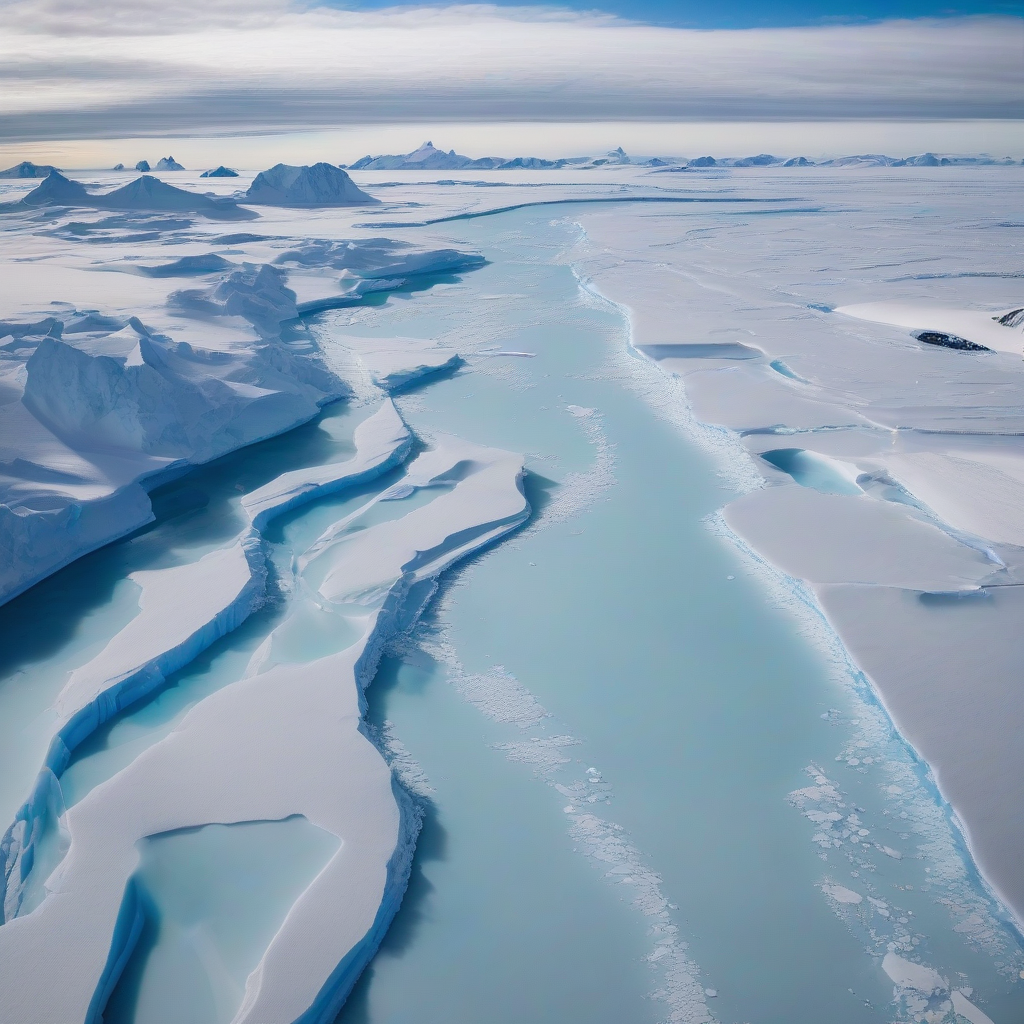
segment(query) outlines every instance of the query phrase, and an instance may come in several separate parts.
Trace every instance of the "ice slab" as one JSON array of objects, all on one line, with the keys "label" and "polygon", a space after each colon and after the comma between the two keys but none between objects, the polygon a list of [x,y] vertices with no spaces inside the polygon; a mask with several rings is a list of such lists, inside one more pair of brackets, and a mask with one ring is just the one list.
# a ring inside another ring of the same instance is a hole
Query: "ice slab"
[{"label": "ice slab", "polygon": [[416,338],[370,338],[346,334],[335,336],[334,340],[353,351],[376,385],[390,392],[399,391],[429,375],[458,367],[462,361],[459,353],[452,349]]},{"label": "ice slab", "polygon": [[948,991],[948,986],[943,978],[934,970],[926,966],[908,960],[892,952],[888,952],[883,959],[882,968],[892,981],[899,986],[912,989],[927,997],[939,995]]},{"label": "ice slab", "polygon": [[[92,790],[65,815],[71,848],[47,884],[50,893],[35,910],[0,927],[0,1016],[49,1024],[74,1019],[97,1021],[139,934],[141,918],[131,878],[139,863],[138,843],[147,837],[205,824],[281,820],[298,814],[340,839],[340,849],[292,907],[249,980],[234,1021],[261,1024],[333,1020],[352,985],[378,945],[406,886],[416,828],[415,815],[402,812],[387,764],[361,732],[361,693],[374,674],[383,643],[415,619],[443,569],[521,523],[529,513],[522,489],[522,457],[451,440],[445,454],[428,453],[416,479],[429,484],[450,475],[455,486],[397,520],[378,523],[347,537],[343,532],[321,552],[334,574],[324,596],[360,601],[354,616],[363,626],[362,638],[344,651],[312,662],[275,666],[222,688],[192,708],[175,731],[146,750],[121,772]],[[40,945],[53,949],[53,959],[39,960]]]},{"label": "ice slab", "polygon": [[875,683],[894,724],[931,767],[941,793],[955,809],[975,862],[1019,921],[1024,918],[1024,882],[1020,874],[1019,851],[1024,843],[1024,821],[1016,811],[1020,781],[1024,774],[1024,751],[1019,741],[1022,704],[1019,680],[1024,648],[1017,625],[1024,610],[1024,597],[1017,586],[991,588],[963,595],[924,595],[888,587],[834,586],[819,589],[821,604],[856,662]]},{"label": "ice slab", "polygon": [[1009,452],[953,451],[946,452],[922,452],[891,455],[883,459],[884,466],[895,480],[934,512],[938,517],[958,530],[995,542],[1024,546],[1024,456]]},{"label": "ice slab", "polygon": [[368,481],[386,472],[403,461],[410,451],[413,438],[391,400],[387,399],[379,410],[357,427],[354,436],[356,455],[348,461],[287,472],[242,498],[242,506],[254,527],[261,530],[275,517],[321,496]]},{"label": "ice slab", "polygon": [[815,584],[850,583],[910,588],[925,591],[957,591],[973,589],[991,576],[997,565],[979,551],[958,542],[907,507],[875,499],[820,492],[790,485],[754,491],[726,507],[724,514],[728,524],[753,547],[786,572]]},{"label": "ice slab", "polygon": [[0,843],[4,875],[2,882],[4,921],[13,917],[19,910],[35,849],[46,826],[45,816],[50,785],[64,771],[75,748],[111,717],[160,688],[166,677],[194,659],[202,650],[242,623],[263,600],[266,570],[258,536],[251,534],[230,547],[212,552],[192,564],[135,573],[130,578],[141,587],[138,615],[114,636],[97,656],[73,672],[54,704],[59,722],[36,787]]},{"label": "ice slab", "polygon": [[526,519],[529,509],[522,492],[523,457],[445,437],[424,461],[429,468],[424,473],[419,458],[409,466],[409,478],[421,478],[425,487],[447,480],[457,481],[454,488],[397,520],[379,524],[372,529],[349,533],[327,532],[301,562],[307,574],[311,569],[320,575],[319,594],[334,604],[375,605],[392,587],[393,577],[403,578],[406,589],[435,576],[459,558],[517,527]]}]

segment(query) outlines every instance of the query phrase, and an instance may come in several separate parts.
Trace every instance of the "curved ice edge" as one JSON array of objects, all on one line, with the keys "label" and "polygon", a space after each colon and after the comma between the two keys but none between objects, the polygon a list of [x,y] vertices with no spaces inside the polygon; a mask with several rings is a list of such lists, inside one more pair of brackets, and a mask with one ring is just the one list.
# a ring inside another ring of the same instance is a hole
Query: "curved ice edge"
[{"label": "curved ice edge", "polygon": [[[423,819],[422,801],[403,786],[392,770],[392,789],[400,814],[398,843],[388,864],[384,895],[372,926],[361,941],[351,949],[324,984],[313,1003],[293,1024],[331,1024],[336,1018],[362,973],[376,954],[400,906],[408,887],[417,842]],[[482,553],[528,521],[532,510],[522,488],[522,470],[515,481],[525,499],[522,513],[482,536],[478,545],[462,549],[425,579],[414,580],[412,573],[407,573],[396,584],[378,619],[378,624],[354,667],[361,716],[360,731],[384,757],[379,738],[366,728],[366,690],[376,677],[380,661],[389,643],[415,625],[442,584],[441,577],[456,564]]]},{"label": "curved ice edge", "polygon": [[122,711],[150,695],[164,685],[167,677],[184,667],[219,639],[236,629],[265,602],[268,571],[262,539],[256,530],[250,530],[238,539],[249,568],[249,579],[231,602],[179,644],[158,653],[129,674],[114,682],[69,717],[52,739],[31,795],[21,807],[0,842],[0,864],[4,868],[0,882],[0,925],[17,915],[23,896],[23,887],[31,872],[36,846],[45,831],[49,797],[69,763],[74,750],[105,723]]},{"label": "curved ice edge", "polygon": [[[344,463],[323,465],[284,473],[257,490],[242,497],[242,506],[255,530],[262,531],[270,521],[289,511],[337,491],[369,482],[403,463],[411,451],[415,438],[391,401],[387,399],[382,407],[359,425],[355,432],[356,454]],[[365,455],[363,448],[377,446],[379,450]]]},{"label": "curved ice edge", "polygon": [[793,600],[818,627],[816,634],[808,636],[809,642],[817,645],[836,661],[851,681],[859,697],[868,705],[881,712],[886,725],[906,753],[911,770],[923,792],[939,810],[950,828],[951,839],[968,881],[987,896],[996,912],[995,916],[1024,938],[1024,921],[1018,919],[1010,905],[977,866],[967,832],[955,810],[942,793],[929,763],[898,728],[880,692],[867,673],[857,666],[845,644],[806,583],[790,575],[763,556],[730,528],[719,510],[705,519],[712,531],[732,545]]},{"label": "curved ice edge", "polygon": [[328,978],[310,1007],[293,1024],[333,1024],[363,972],[375,956],[401,904],[408,887],[418,837],[422,827],[423,811],[419,802],[393,776],[392,791],[399,808],[400,821],[398,842],[388,864],[384,893],[373,924],[361,941],[353,947]]},{"label": "curved ice edge", "polygon": [[[418,801],[393,778],[392,791],[399,809],[400,818],[398,842],[389,862],[383,897],[372,925],[361,941],[352,948],[327,979],[309,1008],[293,1024],[332,1024],[367,966],[376,954],[400,906],[408,887],[418,837],[422,827],[423,811]],[[103,1024],[104,1011],[134,951],[146,922],[134,877],[128,881],[113,933],[107,961],[89,1005],[84,1024]]]},{"label": "curved ice edge", "polygon": [[[968,878],[993,904],[997,917],[1024,939],[1024,919],[1020,919],[996,888],[980,870],[974,857],[968,835],[955,810],[939,789],[930,766],[896,725],[881,695],[868,675],[857,666],[842,640],[813,595],[803,582],[791,577],[748,545],[729,528],[719,512],[708,517],[709,524],[756,563],[775,577],[822,627],[819,642],[839,659],[859,692],[884,715],[887,724],[907,754],[913,770],[923,788],[951,826],[951,837]],[[572,271],[582,289],[593,297],[614,307],[625,320],[627,328],[627,352],[655,366],[657,362],[635,345],[630,307],[603,294],[595,281],[575,264],[571,264]],[[735,462],[755,467],[754,458],[746,449],[729,447]],[[725,436],[732,433],[728,429],[698,420],[689,408],[693,424]],[[725,458],[724,451],[719,450],[719,458]],[[658,367],[662,374],[668,376],[663,367]]]},{"label": "curved ice edge", "polygon": [[[297,1018],[295,1024],[331,1024],[366,966],[376,953],[407,889],[417,839],[423,819],[416,799],[401,786],[392,773],[391,788],[399,810],[399,829],[396,845],[386,866],[385,890],[371,927],[331,973],[308,1008]],[[427,574],[419,577],[415,569],[404,571],[393,587],[374,624],[352,669],[357,689],[361,720],[365,711],[364,692],[377,673],[378,664],[390,640],[412,626],[422,613],[439,586],[439,578],[455,563],[482,552],[528,520],[531,510],[523,488],[524,470],[520,467],[514,483],[524,501],[520,513],[486,525],[492,527],[434,562]],[[128,877],[104,967],[89,1002],[86,1024],[101,1024],[103,1011],[141,934],[142,914],[133,878]],[[234,1019],[246,1020],[245,1001]],[[364,719],[358,727],[364,738],[369,738]]]},{"label": "curved ice edge", "polygon": [[115,515],[111,531],[100,538],[73,547],[63,556],[5,590],[0,590],[0,606],[15,598],[38,583],[86,555],[131,534],[155,519],[148,494],[152,489],[184,476],[195,469],[247,447],[287,433],[315,419],[327,405],[352,396],[351,388],[341,381],[335,392],[316,400],[315,407],[311,411],[275,428],[225,448],[207,459],[181,458],[158,470],[149,470],[113,493],[97,500],[78,503],[82,514],[92,516],[108,504],[129,494],[133,495],[141,505],[135,516],[118,522]]}]

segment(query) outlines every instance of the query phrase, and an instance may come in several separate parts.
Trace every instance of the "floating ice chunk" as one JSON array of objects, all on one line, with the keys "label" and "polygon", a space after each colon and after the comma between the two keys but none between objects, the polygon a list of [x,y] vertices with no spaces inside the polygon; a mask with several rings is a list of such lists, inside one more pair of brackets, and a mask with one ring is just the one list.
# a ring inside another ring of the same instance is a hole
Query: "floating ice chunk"
[{"label": "floating ice chunk", "polygon": [[4,170],[0,170],[0,179],[44,178],[58,169],[50,165],[38,165],[26,160]]},{"label": "floating ice chunk", "polygon": [[954,1011],[969,1022],[969,1024],[994,1024],[990,1017],[969,1001],[963,990],[953,990],[951,999]]},{"label": "floating ice chunk", "polygon": [[186,169],[181,164],[174,160],[173,156],[169,156],[159,159],[154,170],[161,171],[178,171]]},{"label": "floating ice chunk", "polygon": [[840,885],[832,883],[827,883],[822,885],[822,891],[828,896],[840,904],[857,905],[861,903],[863,899],[861,895],[852,890]]},{"label": "floating ice chunk", "polygon": [[139,600],[140,612],[89,662],[73,672],[54,705],[63,722],[69,723],[105,695],[104,707],[96,707],[95,714],[101,722],[150,690],[156,676],[164,677],[193,659],[205,647],[240,624],[261,601],[265,572],[258,539],[250,534],[226,549],[213,551],[194,563],[165,569],[140,571],[128,577],[142,588]]},{"label": "floating ice chunk", "polygon": [[220,177],[238,177],[238,172],[223,165],[217,166],[217,168],[205,171],[199,176],[205,178]]},{"label": "floating ice chunk", "polygon": [[[425,453],[431,481],[440,480],[439,464],[447,463],[456,487],[396,521],[386,522],[356,533],[328,534],[315,544],[310,555],[321,563],[323,579],[318,592],[331,603],[375,604],[393,585],[394,579],[403,578],[407,587],[434,576],[457,559],[519,526],[530,513],[522,488],[523,458],[518,455],[444,438],[436,453]],[[423,455],[410,464],[409,476],[416,478]]]},{"label": "floating ice chunk", "polygon": [[882,968],[895,985],[907,989],[911,989],[927,998],[944,994],[949,990],[944,979],[932,968],[907,960],[895,953],[889,951],[882,960]]},{"label": "floating ice chunk", "polygon": [[386,472],[404,460],[412,446],[412,436],[391,400],[387,399],[380,409],[358,426],[354,435],[356,455],[344,462],[318,466],[287,472],[242,498],[242,506],[254,527],[261,530],[272,519],[289,510],[322,496],[369,480]]},{"label": "floating ice chunk", "polygon": [[372,338],[344,335],[334,339],[353,351],[376,385],[390,392],[396,392],[425,377],[458,367],[462,361],[460,356],[454,349],[438,346],[434,342],[411,338]]}]

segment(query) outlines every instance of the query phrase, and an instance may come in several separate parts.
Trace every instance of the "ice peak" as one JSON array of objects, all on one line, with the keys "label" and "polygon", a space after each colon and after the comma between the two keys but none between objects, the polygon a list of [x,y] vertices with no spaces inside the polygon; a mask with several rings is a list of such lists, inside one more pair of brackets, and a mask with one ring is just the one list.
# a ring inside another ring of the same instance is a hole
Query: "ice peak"
[{"label": "ice peak", "polygon": [[31,161],[25,160],[7,169],[0,171],[0,178],[44,178],[57,169],[51,165],[36,165]]},{"label": "ice peak", "polygon": [[331,164],[321,162],[311,166],[296,166],[280,164],[258,174],[245,194],[249,201],[271,205],[304,207],[362,205],[380,202],[358,188],[346,172]]}]

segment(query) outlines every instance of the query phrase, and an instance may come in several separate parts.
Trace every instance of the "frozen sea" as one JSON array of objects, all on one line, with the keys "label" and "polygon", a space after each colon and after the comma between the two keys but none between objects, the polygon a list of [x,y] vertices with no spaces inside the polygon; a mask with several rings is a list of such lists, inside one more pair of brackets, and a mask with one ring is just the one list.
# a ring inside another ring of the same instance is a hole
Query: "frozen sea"
[{"label": "frozen sea", "polygon": [[[439,278],[428,289],[314,317],[310,326],[327,354],[338,337],[440,339],[466,361],[396,396],[398,410],[423,444],[445,435],[525,454],[531,518],[518,531],[448,571],[419,625],[391,645],[368,691],[367,731],[424,813],[409,888],[383,943],[338,1017],[338,1024],[518,1024],[522,1022],[816,1022],[953,1021],[965,1005],[999,1024],[1024,1019],[1024,947],[1006,912],[983,884],[928,769],[902,740],[807,591],[758,557],[727,529],[718,510],[761,482],[735,437],[695,420],[680,382],[632,350],[625,312],[586,284],[579,263],[584,207],[546,205],[436,227],[453,248],[480,251],[489,262],[473,272]],[[311,423],[224,457],[155,491],[155,524],[87,556],[1,608],[0,811],[11,821],[36,775],[52,725],[49,709],[69,670],[86,662],[131,618],[138,592],[128,573],[189,562],[228,543],[246,525],[238,498],[287,470],[351,455],[353,431],[379,404],[380,395],[364,382]],[[217,826],[145,839],[135,880],[145,896],[146,928],[103,1015],[108,1024],[228,1023],[241,1003],[246,979],[294,901],[335,852],[335,838],[298,817],[281,821]],[[172,676],[166,688],[111,720],[77,751],[63,776],[47,848],[51,866],[61,858],[60,815],[177,726],[190,706],[241,677],[272,630],[280,662],[308,661],[341,650],[355,639],[313,607],[301,589],[282,585],[280,596]],[[268,527],[272,579],[287,580],[297,557],[329,526],[402,478],[400,470],[308,505]],[[933,992],[895,979],[881,965],[887,954],[925,965],[942,976]],[[420,492],[362,513],[354,531],[397,517],[428,498]],[[37,866],[28,898],[42,899],[44,871]]]}]

